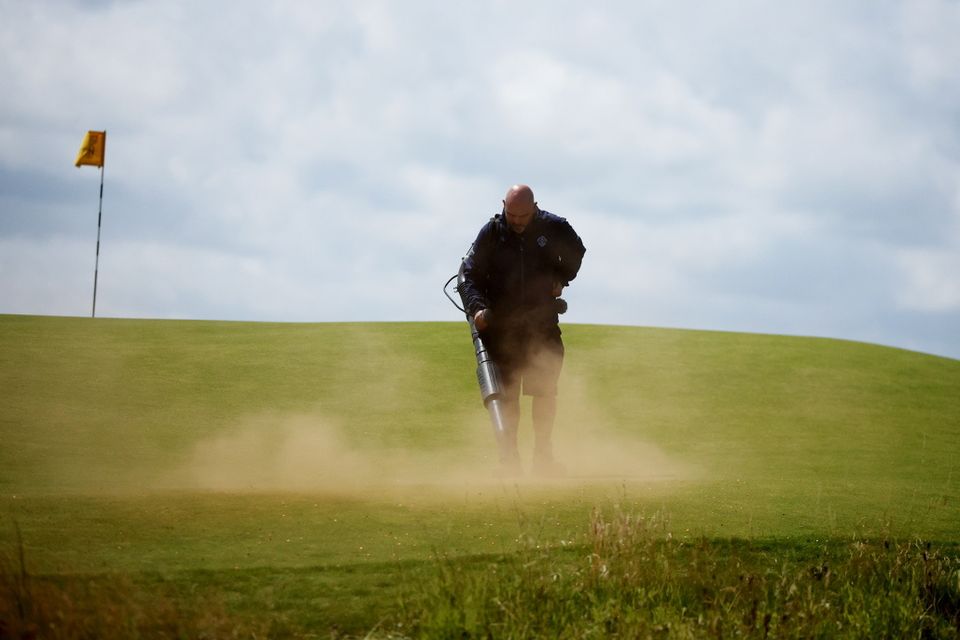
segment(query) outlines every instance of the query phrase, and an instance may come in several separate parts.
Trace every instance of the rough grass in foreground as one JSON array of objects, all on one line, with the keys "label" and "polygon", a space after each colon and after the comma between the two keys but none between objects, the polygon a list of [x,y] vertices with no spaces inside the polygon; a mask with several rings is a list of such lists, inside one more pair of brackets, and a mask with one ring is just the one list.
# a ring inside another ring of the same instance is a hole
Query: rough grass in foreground
[{"label": "rough grass in foreground", "polygon": [[20,549],[3,559],[0,575],[0,638],[258,638],[262,637],[589,638],[713,638],[734,637],[757,638],[960,638],[960,547],[953,543],[872,539],[829,539],[824,541],[715,539],[680,540],[672,536],[663,516],[639,517],[616,511],[609,517],[596,510],[583,537],[550,547],[528,537],[516,553],[439,559],[395,570],[406,581],[397,600],[388,602],[374,592],[368,598],[381,601],[365,619],[352,625],[316,625],[303,603],[286,610],[268,607],[252,596],[227,606],[227,593],[214,583],[181,588],[170,582],[152,582],[122,574],[30,576]]},{"label": "rough grass in foreground", "polygon": [[27,570],[21,546],[15,557],[0,557],[0,640],[31,640],[37,638],[68,640],[94,638],[105,640],[123,640],[163,638],[260,638],[285,636],[293,633],[280,619],[228,613],[221,594],[211,589],[196,590],[185,595],[173,585],[155,585],[148,587],[137,583],[128,574],[33,576]]},{"label": "rough grass in foreground", "polygon": [[413,588],[394,627],[398,634],[436,638],[505,637],[601,638],[606,637],[718,638],[729,637],[764,638],[960,638],[960,557],[956,546],[884,540],[833,540],[809,546],[730,540],[674,540],[660,518],[633,517],[619,512],[610,519],[595,511],[586,544],[572,548],[542,548],[532,541],[516,555],[483,560],[440,560],[436,577]]}]

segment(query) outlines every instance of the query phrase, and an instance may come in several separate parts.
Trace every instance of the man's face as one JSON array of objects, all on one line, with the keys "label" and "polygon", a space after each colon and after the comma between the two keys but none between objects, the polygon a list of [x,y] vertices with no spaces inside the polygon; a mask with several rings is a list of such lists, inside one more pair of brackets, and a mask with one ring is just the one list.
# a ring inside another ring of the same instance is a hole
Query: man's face
[{"label": "man's face", "polygon": [[533,218],[537,210],[537,206],[536,202],[514,202],[508,203],[504,200],[504,213],[508,225],[516,234],[521,234]]}]

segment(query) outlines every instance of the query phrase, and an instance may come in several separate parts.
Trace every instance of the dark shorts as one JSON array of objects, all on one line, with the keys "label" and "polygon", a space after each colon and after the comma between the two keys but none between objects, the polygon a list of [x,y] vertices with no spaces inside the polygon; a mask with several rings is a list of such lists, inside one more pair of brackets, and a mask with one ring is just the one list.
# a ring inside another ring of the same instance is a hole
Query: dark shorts
[{"label": "dark shorts", "polygon": [[504,386],[504,392],[507,397],[517,397],[521,393],[530,396],[555,396],[564,356],[564,346],[558,329],[546,333],[500,336],[495,337],[491,342],[490,349],[494,360],[498,365]]}]

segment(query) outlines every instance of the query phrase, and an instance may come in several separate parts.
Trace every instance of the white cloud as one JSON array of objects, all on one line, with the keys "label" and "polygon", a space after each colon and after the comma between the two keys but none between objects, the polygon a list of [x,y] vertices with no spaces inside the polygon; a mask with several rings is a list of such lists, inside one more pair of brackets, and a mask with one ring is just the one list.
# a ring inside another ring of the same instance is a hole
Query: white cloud
[{"label": "white cloud", "polygon": [[92,309],[95,256],[95,244],[58,236],[39,239],[31,239],[19,237],[0,237],[0,272],[2,276],[3,313],[66,315],[89,315]]},{"label": "white cloud", "polygon": [[900,249],[896,256],[898,265],[902,270],[904,281],[897,298],[899,305],[905,309],[923,312],[953,312],[960,311],[960,251],[954,250],[939,251],[927,249]]},{"label": "white cloud", "polygon": [[721,109],[706,103],[680,78],[657,68],[641,70],[631,77],[620,78],[564,62],[541,51],[521,49],[502,54],[494,65],[495,75],[502,80],[496,84],[496,100],[508,134],[530,142],[557,146],[571,156],[579,155],[608,164],[611,158],[624,155],[653,164],[666,164],[699,158],[716,146],[729,142],[737,125],[735,117]]},{"label": "white cloud", "polygon": [[570,2],[449,6],[428,2],[319,5],[310,2],[238,3],[227,13],[217,5],[148,1],[133,3],[4,3],[0,37],[0,79],[7,92],[0,110],[0,312],[85,313],[94,232],[71,217],[90,217],[96,176],[69,165],[86,128],[108,128],[102,312],[115,315],[317,320],[455,319],[439,288],[512,182],[531,182],[543,207],[571,219],[589,248],[583,271],[570,292],[570,320],[827,334],[960,353],[956,332],[931,335],[928,327],[960,322],[955,279],[960,243],[957,128],[960,13],[956,3],[926,0],[900,5],[627,3],[590,7]]}]

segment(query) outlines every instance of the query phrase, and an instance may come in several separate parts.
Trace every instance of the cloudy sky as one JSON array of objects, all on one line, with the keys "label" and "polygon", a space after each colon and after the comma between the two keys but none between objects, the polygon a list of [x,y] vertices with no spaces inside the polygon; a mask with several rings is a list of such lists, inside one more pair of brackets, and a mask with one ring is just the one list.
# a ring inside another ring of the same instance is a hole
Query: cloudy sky
[{"label": "cloudy sky", "polygon": [[90,315],[100,179],[96,168],[71,164],[87,129],[108,130],[97,316],[298,321],[459,320],[440,288],[511,183],[529,182],[543,208],[570,219],[589,249],[580,275],[568,292],[568,321],[824,336],[875,342],[960,358],[960,3],[953,1],[673,2],[236,2],[27,2],[0,0],[0,313]]}]

